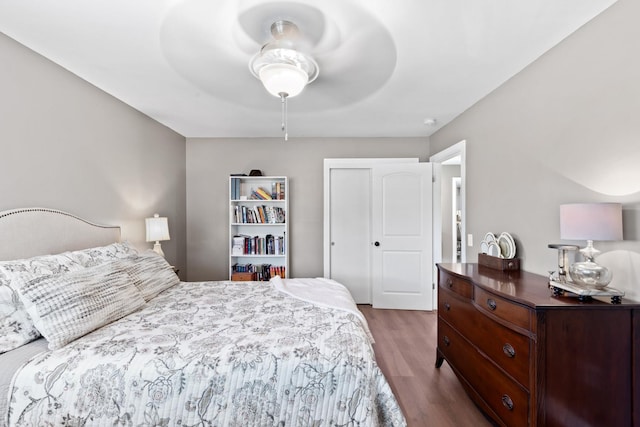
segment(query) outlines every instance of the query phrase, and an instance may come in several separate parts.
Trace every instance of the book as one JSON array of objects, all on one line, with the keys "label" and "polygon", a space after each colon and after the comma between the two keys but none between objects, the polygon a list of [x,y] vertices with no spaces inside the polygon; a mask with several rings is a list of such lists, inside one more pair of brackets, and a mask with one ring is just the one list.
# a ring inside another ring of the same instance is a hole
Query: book
[{"label": "book", "polygon": [[271,255],[275,254],[274,249],[274,236],[268,233],[265,237],[265,245],[266,243],[265,253]]},{"label": "book", "polygon": [[253,214],[255,218],[254,224],[255,223],[261,223],[263,222],[260,215],[258,206],[253,206]]},{"label": "book", "polygon": [[242,206],[241,209],[241,221],[239,222],[246,223],[247,223],[247,210],[246,206]]},{"label": "book", "polygon": [[240,222],[239,219],[239,206],[235,205],[234,207],[233,205],[233,211],[232,216],[233,214],[232,222],[236,223]]},{"label": "book", "polygon": [[260,222],[262,223],[266,223],[266,219],[264,210],[264,206],[259,206],[258,208],[258,212],[260,216]]}]

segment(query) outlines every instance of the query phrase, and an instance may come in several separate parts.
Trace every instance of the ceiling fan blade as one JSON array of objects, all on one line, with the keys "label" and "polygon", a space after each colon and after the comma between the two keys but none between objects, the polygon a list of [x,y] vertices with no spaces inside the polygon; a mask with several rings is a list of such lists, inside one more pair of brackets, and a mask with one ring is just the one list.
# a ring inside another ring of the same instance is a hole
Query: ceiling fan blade
[{"label": "ceiling fan blade", "polygon": [[[298,104],[302,112],[313,112],[359,102],[377,91],[388,81],[396,66],[397,54],[392,38],[387,29],[372,16],[359,10],[342,13],[340,22],[329,19],[315,7],[301,3],[280,2],[270,3],[258,3],[239,12],[236,2],[212,2],[204,0],[186,0],[175,5],[166,15],[161,28],[160,42],[166,60],[180,76],[207,95],[251,109],[261,110],[272,107],[273,97],[266,92],[261,83],[249,72],[249,60],[271,36],[270,29],[274,19],[291,19],[314,47],[309,52],[317,60],[320,70],[319,77],[305,88],[301,96],[306,99]],[[237,97],[248,87],[255,87],[255,96]],[[235,13],[238,21],[227,19]],[[333,7],[341,6],[336,2]]]}]

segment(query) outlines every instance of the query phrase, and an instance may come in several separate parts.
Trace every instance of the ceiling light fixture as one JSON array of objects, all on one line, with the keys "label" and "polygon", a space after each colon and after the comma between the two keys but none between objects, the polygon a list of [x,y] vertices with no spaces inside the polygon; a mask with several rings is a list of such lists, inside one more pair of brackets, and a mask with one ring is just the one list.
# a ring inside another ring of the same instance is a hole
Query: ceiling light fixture
[{"label": "ceiling light fixture", "polygon": [[274,39],[262,46],[261,51],[251,59],[249,67],[253,75],[259,79],[269,93],[281,99],[282,111],[282,129],[286,140],[288,140],[287,125],[287,98],[298,95],[306,85],[312,82],[317,78],[319,71],[318,65],[312,57],[298,50],[297,46],[300,35],[298,28],[293,22],[283,20],[274,22],[271,26],[271,33]]}]

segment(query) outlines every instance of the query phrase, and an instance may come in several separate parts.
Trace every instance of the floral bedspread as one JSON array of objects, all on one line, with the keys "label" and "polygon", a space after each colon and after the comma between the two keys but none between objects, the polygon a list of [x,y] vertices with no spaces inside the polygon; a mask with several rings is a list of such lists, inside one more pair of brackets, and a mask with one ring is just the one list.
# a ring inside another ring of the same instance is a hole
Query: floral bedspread
[{"label": "floral bedspread", "polygon": [[375,362],[372,347],[358,319],[352,314],[303,302],[278,292],[271,284],[225,282],[184,282],[167,290],[152,300],[141,310],[81,338],[60,349],[40,354],[22,368],[14,378],[7,421],[10,426],[247,426],[387,426],[407,425],[387,382]]}]

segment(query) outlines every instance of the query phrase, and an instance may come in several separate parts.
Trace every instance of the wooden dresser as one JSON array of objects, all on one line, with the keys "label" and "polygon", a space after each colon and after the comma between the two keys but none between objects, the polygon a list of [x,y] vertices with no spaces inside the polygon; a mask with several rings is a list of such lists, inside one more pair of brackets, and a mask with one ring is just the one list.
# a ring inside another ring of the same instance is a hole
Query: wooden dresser
[{"label": "wooden dresser", "polygon": [[546,277],[521,271],[503,272],[476,264],[438,264],[438,338],[436,367],[440,367],[444,359],[448,362],[475,403],[499,425],[509,426],[618,427],[640,427],[640,304],[624,299],[621,304],[611,304],[606,300],[581,302],[576,298],[567,296],[553,297]]}]

